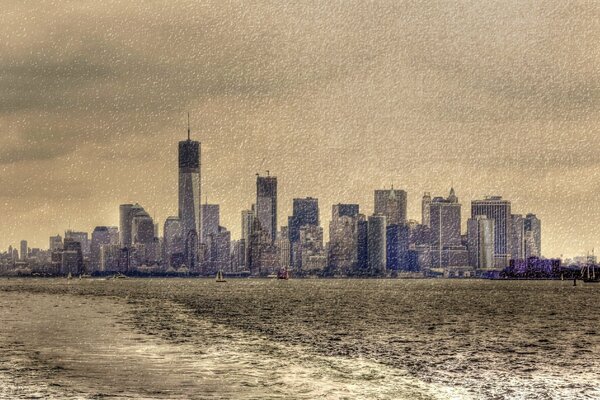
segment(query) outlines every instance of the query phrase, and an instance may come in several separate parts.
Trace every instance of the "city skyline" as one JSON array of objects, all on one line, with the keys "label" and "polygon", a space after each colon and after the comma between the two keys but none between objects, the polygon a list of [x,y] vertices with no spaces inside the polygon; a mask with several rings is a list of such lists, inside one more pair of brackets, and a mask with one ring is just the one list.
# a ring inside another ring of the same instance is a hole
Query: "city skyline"
[{"label": "city skyline", "polygon": [[[214,225],[217,220],[217,227],[218,229],[220,219],[219,204],[209,204],[207,196],[204,203],[199,203],[201,192],[201,185],[202,177],[200,173],[200,162],[203,156],[201,150],[201,142],[195,140],[191,140],[191,130],[189,124],[189,113],[188,116],[187,140],[179,141],[179,149],[178,153],[179,163],[179,186],[178,190],[179,200],[179,213],[181,214],[182,189],[185,191],[186,183],[182,184],[182,170],[184,176],[188,173],[187,168],[189,163],[194,164],[198,182],[194,186],[191,192],[197,192],[192,209],[196,208],[197,210],[191,212],[198,213],[197,220],[199,237],[201,237],[205,229],[202,220],[205,210],[216,208],[216,220],[210,223]],[[373,192],[374,196],[372,205],[369,212],[365,211],[369,209],[358,203],[345,203],[339,202],[331,205],[332,208],[337,204],[357,204],[360,208],[360,213],[367,216],[388,215],[387,219],[390,220],[389,212],[392,218],[393,224],[404,224],[408,221],[420,222],[423,218],[423,215],[413,218],[406,214],[407,202],[407,193],[405,189],[394,189],[393,183],[388,189],[375,189]],[[267,213],[266,217],[270,222],[273,218],[273,229],[279,232],[281,228],[289,229],[289,224],[292,218],[293,212],[287,216],[282,216],[277,213],[277,208],[281,207],[277,191],[277,177],[270,175],[270,171],[266,170],[267,176],[260,176],[260,173],[256,173],[256,195],[257,202],[252,203],[252,207],[261,202],[261,196],[273,196],[275,207],[273,217],[270,202],[263,207]],[[164,222],[151,217],[137,201],[135,204],[119,204],[119,217],[118,226],[122,227],[119,231],[120,235],[128,235],[127,239],[120,238],[120,244],[123,246],[131,246],[133,235],[130,228],[125,228],[130,231],[125,234],[126,230],[122,229],[124,225],[123,218],[127,220],[125,227],[135,221],[134,217],[140,209],[152,224],[156,224],[156,228],[155,235],[161,237],[165,235],[164,231],[159,230],[161,225],[172,218],[178,218],[173,216],[167,217]],[[500,196],[491,196],[487,195],[477,199],[471,199],[469,204],[471,207],[471,219],[480,214],[475,211],[476,204],[493,200],[501,200],[509,204],[509,212],[511,201]],[[458,233],[466,234],[466,228],[468,224],[469,217],[461,217],[459,211],[458,218],[460,220]],[[444,197],[434,196],[432,205],[431,202],[431,192],[427,191],[423,193],[433,207],[438,200],[445,201]],[[97,226],[90,230],[82,229],[82,231],[93,235],[92,230],[95,234],[97,228],[117,227],[117,225],[106,224]],[[292,211],[296,202],[309,200],[318,201],[318,198],[309,197],[304,198],[296,197],[292,199]],[[456,196],[454,187],[450,187],[450,195],[447,201],[453,202],[458,202]],[[26,249],[33,247],[27,245],[28,238],[20,241],[21,253],[25,242]],[[188,145],[194,145],[195,147],[188,156],[186,148]],[[239,225],[240,233],[236,239],[242,239],[243,223]],[[316,219],[321,220],[321,213],[317,208],[317,212]],[[277,224],[281,219],[287,220],[282,225]],[[458,236],[455,240],[455,245],[459,244],[460,239]],[[204,239],[194,239],[201,243],[206,243]],[[529,210],[526,215],[537,216]],[[330,222],[332,218],[325,217],[324,221]],[[421,212],[424,213],[423,203],[420,204]],[[275,240],[273,232],[268,234],[273,238],[270,240]],[[271,232],[271,226],[267,226],[266,230]],[[260,206],[255,212],[260,215]],[[65,232],[73,230],[70,226]],[[192,196],[192,194],[186,194],[182,196]],[[396,213],[401,216],[398,220]],[[328,234],[324,239],[329,240]],[[441,259],[436,261],[441,264]],[[242,213],[246,210],[238,210]],[[44,245],[38,247],[44,249]],[[189,247],[184,244],[185,249]],[[439,245],[437,249],[441,252]],[[274,184],[274,189],[270,188]],[[235,224],[233,230],[236,231]],[[212,227],[213,232],[216,227]],[[185,257],[191,259],[189,255]],[[396,203],[399,199],[400,203]],[[124,206],[126,210],[124,214]],[[133,214],[130,210],[134,210]]]},{"label": "city skyline", "polygon": [[[336,204],[355,204],[359,205],[361,214],[368,216],[384,215],[388,213],[387,205],[389,201],[396,201],[396,196],[404,196],[402,202],[404,208],[411,204],[405,200],[408,197],[406,188],[395,189],[393,184],[385,189],[379,188],[372,191],[375,196],[370,206],[359,203],[345,202],[339,202],[329,205],[332,207]],[[274,180],[275,185],[274,196],[276,208],[292,209],[289,215],[282,215],[275,210],[275,214],[278,222],[275,226],[278,233],[281,228],[289,229],[289,219],[293,214],[293,204],[299,200],[310,199],[318,201],[318,197],[314,198],[309,196],[305,198],[299,197],[292,197],[292,207],[281,206],[277,190],[277,176],[273,175],[267,170],[267,176],[260,176],[260,173],[256,173],[256,200],[261,196],[257,195],[262,191],[269,191],[272,189],[262,189],[262,182],[270,180]],[[165,218],[165,220],[153,219],[136,200],[133,204],[119,204],[119,221],[95,226],[89,229],[81,229],[70,227],[65,229],[61,232],[76,231],[80,231],[85,232],[91,235],[96,228],[114,227],[123,226],[123,207],[133,207],[133,210],[141,209],[158,227],[159,236],[164,236],[164,231],[162,227],[166,220],[169,220],[172,216]],[[187,140],[179,141],[179,179],[181,180],[181,171],[182,155],[185,159],[185,153],[180,149],[190,143],[201,146],[201,142],[197,140],[192,140],[191,131],[189,125],[189,114],[188,117]],[[219,213],[220,204],[209,204],[207,195],[205,200],[203,203],[198,203],[197,211],[200,215],[198,219],[199,232],[203,232],[202,221],[203,215],[201,211],[208,207],[216,207],[217,216]],[[485,202],[489,199],[499,198],[504,201],[511,203],[511,199],[503,199],[502,196],[491,195],[485,195],[479,198],[467,200],[469,207],[469,211],[473,213],[473,203]],[[331,218],[327,216],[327,208],[324,214],[322,210],[318,212],[317,219],[324,221],[318,226],[324,226],[330,222]],[[469,215],[460,217],[460,233],[465,234],[469,218]],[[237,228],[235,224],[226,228],[231,231],[239,231],[239,235],[232,237],[238,240],[242,237],[242,228],[241,223]],[[191,158],[192,162],[196,158],[202,161],[203,155],[200,149],[195,149]],[[423,215],[415,216],[409,214],[405,221],[411,221],[420,222]],[[433,193],[434,205],[436,197],[440,199],[444,197],[438,197],[436,192],[424,191],[423,196],[429,196]],[[124,242],[120,240],[121,244],[130,245],[132,241],[132,235],[131,228],[129,228],[129,239]],[[455,191],[454,187],[450,187],[450,198],[455,197]],[[201,189],[201,183],[197,195],[195,202],[199,202]],[[129,226],[133,220],[135,212],[129,216]],[[22,250],[23,242],[28,243],[29,239],[20,240],[20,246]],[[205,178],[198,173],[198,178],[199,183]],[[536,216],[535,212],[529,210],[524,214],[530,214]],[[180,183],[178,192],[181,202],[181,185]],[[419,203],[419,211],[423,213],[422,203]],[[329,240],[329,234],[324,235],[325,242]],[[573,254],[573,257],[578,256],[584,253]],[[38,248],[45,249],[44,245],[38,246]],[[238,213],[245,211],[238,209]],[[26,246],[30,248],[35,248],[35,246]],[[254,207],[256,202],[250,204]],[[284,222],[279,224],[282,219]],[[124,231],[121,228],[120,233]],[[46,242],[49,239],[47,235]],[[60,235],[60,231],[56,234]],[[566,257],[562,253],[561,256]],[[551,258],[554,256],[546,256]],[[268,208],[272,207],[269,204]],[[379,206],[379,213],[377,210]]]},{"label": "city skyline", "polygon": [[510,201],[516,213],[534,212],[544,223],[543,249],[546,257],[577,256],[598,247],[600,216],[595,206],[600,164],[595,148],[600,117],[597,40],[600,31],[595,24],[600,13],[595,5],[545,4],[535,8],[522,4],[467,4],[462,7],[391,2],[316,5],[312,7],[266,3],[249,9],[237,4],[172,2],[168,5],[148,4],[144,9],[117,2],[109,7],[76,1],[57,11],[53,5],[41,3],[34,9],[18,1],[6,1],[7,23],[1,26],[3,58],[0,68],[0,129],[3,141],[0,151],[0,205],[4,221],[0,231],[0,249],[28,240],[30,247],[46,247],[50,235],[61,234],[69,228],[91,232],[95,226],[118,225],[118,206],[127,203],[141,203],[154,219],[161,222],[177,213],[176,142],[185,139],[186,112],[190,110],[193,138],[203,143],[202,199],[221,206],[221,223],[239,238],[239,211],[249,208],[255,198],[254,174],[269,171],[279,179],[277,228],[286,224],[294,198],[314,197],[320,199],[322,226],[329,224],[329,206],[339,203],[358,203],[365,214],[371,214],[373,190],[391,187],[408,191],[408,218],[419,220],[422,192],[444,196],[452,185],[466,208],[469,201],[497,194]]}]

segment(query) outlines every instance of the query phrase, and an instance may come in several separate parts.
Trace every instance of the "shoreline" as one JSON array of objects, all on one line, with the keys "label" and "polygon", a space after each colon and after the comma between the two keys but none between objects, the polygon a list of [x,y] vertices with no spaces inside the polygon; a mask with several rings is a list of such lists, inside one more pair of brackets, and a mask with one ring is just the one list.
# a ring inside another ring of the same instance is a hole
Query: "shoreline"
[{"label": "shoreline", "polygon": [[[329,276],[325,277],[315,276],[306,276],[294,277],[287,279],[279,279],[275,277],[261,276],[244,277],[224,274],[224,278],[239,281],[251,280],[268,281],[307,280],[305,281],[322,280],[330,280],[334,281],[345,280],[354,281],[361,280],[370,281],[374,280],[389,281],[401,281],[422,280],[427,281],[431,280],[440,281],[446,280],[451,281],[559,281],[572,282],[574,277],[562,279],[560,277],[548,278],[524,278],[514,277],[498,278],[476,277],[445,277],[427,276],[419,277],[415,276],[389,277],[385,277],[343,276],[339,277]],[[215,276],[209,275],[141,275],[133,274],[131,275],[121,274],[121,278],[128,279],[185,279],[214,280]],[[34,280],[38,279],[47,280],[53,280],[68,279],[67,276],[57,275],[0,275],[0,279],[8,280],[13,279]],[[100,275],[86,276],[81,278],[75,277],[70,279],[74,281],[81,279],[86,280],[109,280],[114,279],[114,274],[109,274],[105,275]],[[577,282],[594,283],[599,282],[585,282],[582,278],[577,278]]]}]

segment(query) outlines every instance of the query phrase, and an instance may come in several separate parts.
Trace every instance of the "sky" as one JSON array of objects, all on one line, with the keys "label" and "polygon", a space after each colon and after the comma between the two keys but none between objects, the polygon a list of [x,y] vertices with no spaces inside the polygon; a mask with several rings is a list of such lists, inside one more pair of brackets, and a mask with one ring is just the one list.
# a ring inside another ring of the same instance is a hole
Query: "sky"
[{"label": "sky", "polygon": [[498,194],[512,201],[513,213],[535,213],[542,221],[542,253],[548,257],[579,255],[599,246],[600,140],[600,5],[592,2],[547,1],[534,4],[518,1],[293,1],[54,1],[3,0],[0,21],[0,249],[27,238],[30,247],[48,248],[48,237],[69,228],[91,232],[97,225],[118,225],[118,204],[138,201],[162,226],[166,217],[177,214],[177,142],[186,138],[188,111],[191,117],[192,138],[202,143],[202,192],[209,202],[221,205],[221,223],[239,237],[242,211],[255,201],[256,172],[278,176],[279,225],[286,225],[293,197],[318,197],[322,222],[326,232],[333,203],[359,203],[365,215],[373,211],[373,190],[393,186],[408,191],[408,218],[420,220],[420,199],[425,190],[445,197],[452,185],[461,201],[463,220],[470,216],[470,200]]}]

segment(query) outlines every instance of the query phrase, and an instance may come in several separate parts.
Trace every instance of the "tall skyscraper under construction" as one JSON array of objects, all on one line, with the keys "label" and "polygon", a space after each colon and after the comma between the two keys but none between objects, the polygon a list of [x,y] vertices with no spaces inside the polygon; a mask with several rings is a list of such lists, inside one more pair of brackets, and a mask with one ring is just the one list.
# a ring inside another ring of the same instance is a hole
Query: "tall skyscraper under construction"
[{"label": "tall skyscraper under construction", "polygon": [[201,183],[201,164],[200,159],[201,153],[200,142],[191,140],[190,136],[189,119],[188,115],[188,136],[187,140],[179,142],[179,188],[178,192],[179,216],[182,232],[181,237],[184,243],[184,251],[185,261],[189,269],[195,269],[198,265],[198,245],[201,241],[201,217],[200,213]]}]

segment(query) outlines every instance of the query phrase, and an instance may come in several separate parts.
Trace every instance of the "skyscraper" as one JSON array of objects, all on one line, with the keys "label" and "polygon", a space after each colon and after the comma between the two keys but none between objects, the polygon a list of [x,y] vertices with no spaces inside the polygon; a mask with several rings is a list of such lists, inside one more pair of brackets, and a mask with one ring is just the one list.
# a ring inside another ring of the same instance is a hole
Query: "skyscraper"
[{"label": "skyscraper", "polygon": [[108,227],[108,229],[110,237],[110,244],[113,245],[118,245],[119,243],[119,228],[115,226],[110,226],[112,227]]},{"label": "skyscraper", "polygon": [[319,212],[318,199],[309,197],[305,198],[297,198],[293,199],[293,215],[288,218],[289,235],[289,239],[292,244],[298,242],[300,238],[300,229],[305,226],[319,226]]},{"label": "skyscraper", "polygon": [[323,228],[317,225],[304,225],[300,230],[300,238],[296,244],[299,250],[297,254],[295,266],[304,272],[316,272],[314,267],[319,268],[318,263],[315,263],[316,258],[325,259],[325,256],[323,242]]},{"label": "skyscraper", "polygon": [[374,214],[382,215],[386,216],[387,225],[392,225],[404,223],[406,222],[407,210],[407,193],[403,190],[394,190],[393,187],[389,190],[375,190],[374,195]]},{"label": "skyscraper", "polygon": [[461,205],[455,195],[452,196],[454,192],[452,190],[448,198],[439,197],[435,197],[430,204],[430,231],[431,245],[435,248],[442,248],[445,246],[453,246],[461,244]]},{"label": "skyscraper", "polygon": [[89,243],[88,232],[81,232],[70,230],[65,231],[65,239],[71,239],[80,243],[83,256],[89,256],[90,248]]},{"label": "skyscraper", "polygon": [[286,267],[286,268],[290,267],[291,255],[291,246],[289,238],[290,237],[288,227],[282,227],[280,232],[276,240],[276,247],[279,252],[279,263],[281,267]]},{"label": "skyscraper", "polygon": [[21,260],[25,260],[27,258],[28,254],[28,244],[26,240],[22,240],[20,243],[20,258]]},{"label": "skyscraper", "polygon": [[153,242],[154,236],[154,224],[152,219],[148,213],[144,210],[140,210],[133,216],[132,227],[132,236],[134,244],[149,244]]},{"label": "skyscraper", "polygon": [[208,265],[208,273],[215,273],[220,270],[224,270],[229,269],[231,258],[231,236],[229,231],[225,228],[221,226],[217,226],[217,232],[211,233],[209,235],[206,239],[206,243],[208,247],[208,262],[204,264]]},{"label": "skyscraper", "polygon": [[62,237],[59,235],[55,235],[57,236],[50,236],[49,241],[49,250],[52,251],[56,251],[62,249],[63,245],[62,241]]},{"label": "skyscraper", "polygon": [[386,271],[387,258],[386,231],[386,217],[382,215],[373,215],[368,218],[368,235],[367,239],[368,247],[368,266],[370,275],[384,275]]},{"label": "skyscraper", "polygon": [[250,249],[250,238],[252,234],[252,230],[254,225],[255,215],[255,207],[253,204],[250,210],[242,210],[241,215],[241,232],[240,243],[241,261],[241,265],[247,267],[248,263],[248,253]]},{"label": "skyscraper", "polygon": [[361,214],[357,217],[356,228],[356,269],[359,274],[368,274],[369,264],[368,239],[368,222],[365,217]]},{"label": "skyscraper", "polygon": [[237,272],[243,270],[243,266],[245,262],[245,242],[241,240],[231,241],[231,264],[232,272]]},{"label": "skyscraper", "polygon": [[274,176],[264,176],[266,177],[257,176],[257,190],[256,211],[256,215],[264,232],[266,232],[270,238],[271,242],[273,243],[276,237],[277,229],[277,178]]},{"label": "skyscraper", "polygon": [[332,220],[345,216],[352,217],[357,217],[359,213],[359,204],[342,204],[338,203],[338,204],[332,206]]},{"label": "skyscraper", "polygon": [[252,233],[252,228],[254,223],[255,215],[254,204],[250,210],[242,210],[241,215],[241,239],[245,240],[246,246],[249,242],[249,238]]},{"label": "skyscraper", "polygon": [[130,247],[132,242],[131,237],[131,224],[132,220],[131,209],[133,206],[133,204],[121,204],[119,207],[119,242],[122,248]]},{"label": "skyscraper", "polygon": [[358,254],[358,242],[359,204],[337,204],[332,206],[332,217],[329,227],[329,262],[330,272],[335,274],[352,272],[352,268],[356,265]]},{"label": "skyscraper", "polygon": [[187,267],[191,269],[197,267],[198,261],[198,245],[202,242],[201,231],[201,211],[200,207],[201,189],[201,164],[200,159],[201,155],[200,142],[190,140],[190,129],[188,120],[188,136],[187,140],[179,142],[179,150],[178,154],[179,164],[179,185],[178,189],[179,216],[182,232],[182,239],[184,242],[184,250]]},{"label": "skyscraper", "polygon": [[207,244],[209,235],[215,235],[219,233],[220,215],[220,208],[218,204],[202,204],[201,208],[202,228],[202,237],[203,243]]},{"label": "skyscraper", "polygon": [[278,250],[267,231],[263,229],[259,219],[255,218],[253,223],[252,232],[249,243],[247,266],[252,275],[258,275],[267,274],[276,271],[280,266],[280,259]]},{"label": "skyscraper", "polygon": [[133,243],[138,249],[138,260],[144,263],[156,260],[156,246],[154,233],[155,229],[153,220],[147,212],[143,209],[137,211],[133,217],[132,226],[132,233]]},{"label": "skyscraper", "polygon": [[470,218],[467,222],[468,250],[469,252],[469,264],[473,267],[479,270],[490,270],[494,269],[494,220],[483,216],[479,215],[474,218]]},{"label": "skyscraper", "polygon": [[181,236],[182,231],[180,221],[178,217],[172,216],[165,220],[163,231],[163,259],[167,267],[173,266],[178,268],[181,265],[173,265],[174,255],[181,255],[183,252],[183,242]]},{"label": "skyscraper", "polygon": [[430,210],[429,206],[432,200],[429,192],[425,192],[422,199],[422,220],[421,224],[425,226],[430,226]]},{"label": "skyscraper", "polygon": [[518,214],[511,214],[510,234],[509,241],[509,250],[511,255],[511,259],[524,259],[525,255],[525,244],[524,223],[524,219],[522,215]]},{"label": "skyscraper", "polygon": [[395,224],[393,225],[388,225],[386,229],[386,265],[388,270],[397,271],[400,267],[402,250],[406,247],[406,251],[409,246],[404,246],[403,239],[404,238],[402,234],[409,230],[407,225],[399,225]]},{"label": "skyscraper", "polygon": [[140,205],[136,203],[135,205],[131,204],[124,204],[120,205],[119,210],[120,217],[119,220],[119,243],[122,248],[126,248],[131,247],[133,242],[132,231],[132,224],[134,215],[139,211],[144,209]]},{"label": "skyscraper", "polygon": [[524,230],[527,236],[531,237],[527,243],[531,243],[527,246],[526,253],[531,256],[541,257],[542,254],[541,249],[541,220],[534,214],[530,213],[526,215],[524,222]]},{"label": "skyscraper", "polygon": [[479,215],[483,215],[490,219],[494,220],[494,239],[495,269],[502,269],[508,266],[510,257],[509,242],[511,219],[511,201],[503,200],[501,196],[488,196],[481,200],[473,200],[471,206],[471,217],[474,218]]},{"label": "skyscraper", "polygon": [[99,269],[104,272],[128,272],[129,263],[130,259],[129,254],[130,248],[121,248],[120,244],[112,244],[110,245],[105,245],[100,247],[100,256]]},{"label": "skyscraper", "polygon": [[61,266],[60,273],[65,274],[80,274],[84,272],[83,254],[81,247],[81,242],[72,237],[65,235],[65,238],[63,246],[64,247],[61,253]]},{"label": "skyscraper", "polygon": [[430,227],[431,253],[434,267],[446,267],[452,265],[450,254],[461,246],[461,205],[458,201],[454,189],[451,189],[448,197],[444,199],[443,197],[435,197],[429,205],[430,213]]},{"label": "skyscraper", "polygon": [[90,272],[97,271],[101,270],[101,250],[103,246],[111,245],[111,234],[108,227],[104,226],[99,226],[94,229],[91,236],[90,253]]}]

